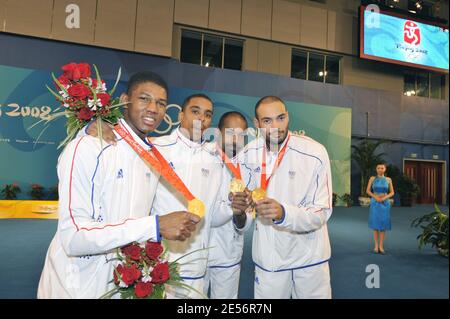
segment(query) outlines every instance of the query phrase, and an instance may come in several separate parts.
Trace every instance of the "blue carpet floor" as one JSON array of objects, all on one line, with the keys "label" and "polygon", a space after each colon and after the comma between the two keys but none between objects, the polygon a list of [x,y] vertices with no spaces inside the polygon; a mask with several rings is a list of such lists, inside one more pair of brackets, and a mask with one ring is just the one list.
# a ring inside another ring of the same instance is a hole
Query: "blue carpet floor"
[{"label": "blue carpet floor", "polygon": [[[359,207],[347,208],[336,207],[328,224],[332,248],[332,258],[330,263],[333,297],[338,299],[351,298],[449,298],[449,266],[448,259],[438,255],[435,250],[427,247],[420,252],[417,247],[416,237],[420,229],[411,228],[410,224],[413,219],[433,210],[432,206],[422,205],[410,208],[396,207],[392,208],[392,231],[387,233],[385,247],[387,255],[377,255],[372,253],[372,235],[367,226],[368,209]],[[33,220],[5,219],[0,221],[0,257],[0,298],[34,298],[47,249],[56,229],[57,224],[56,220]],[[242,268],[239,294],[240,298],[253,298],[253,286],[254,272],[251,257],[251,232],[247,232]],[[365,284],[367,275],[366,268],[368,264],[377,264],[380,270],[380,288],[368,289]],[[448,212],[448,207],[443,208]]]}]

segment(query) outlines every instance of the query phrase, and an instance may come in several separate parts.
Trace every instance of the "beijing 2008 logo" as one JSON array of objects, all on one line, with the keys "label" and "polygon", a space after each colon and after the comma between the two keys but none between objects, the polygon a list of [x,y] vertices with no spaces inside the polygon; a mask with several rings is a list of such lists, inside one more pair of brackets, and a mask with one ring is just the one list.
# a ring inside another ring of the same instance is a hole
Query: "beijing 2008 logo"
[{"label": "beijing 2008 logo", "polygon": [[404,27],[404,41],[409,44],[415,45],[419,45],[421,40],[419,26],[414,22],[409,20],[405,22]]}]

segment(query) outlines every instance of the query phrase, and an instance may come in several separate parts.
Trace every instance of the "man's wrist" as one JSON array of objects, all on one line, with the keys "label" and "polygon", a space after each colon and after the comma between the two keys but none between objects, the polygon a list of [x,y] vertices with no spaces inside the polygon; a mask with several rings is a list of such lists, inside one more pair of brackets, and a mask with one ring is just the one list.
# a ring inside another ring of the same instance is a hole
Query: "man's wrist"
[{"label": "man's wrist", "polygon": [[280,224],[284,221],[285,217],[285,210],[284,206],[280,204],[281,208],[281,217],[278,219],[273,219],[273,222],[276,224]]}]

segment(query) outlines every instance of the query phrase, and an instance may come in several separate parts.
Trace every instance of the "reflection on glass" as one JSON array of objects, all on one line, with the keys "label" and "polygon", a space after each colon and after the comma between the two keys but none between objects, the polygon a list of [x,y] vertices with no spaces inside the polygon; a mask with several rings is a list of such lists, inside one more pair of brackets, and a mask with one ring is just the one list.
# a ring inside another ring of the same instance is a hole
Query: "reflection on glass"
[{"label": "reflection on glass", "polygon": [[439,99],[443,98],[441,93],[443,85],[443,81],[444,77],[440,74],[436,73],[431,73],[430,76],[430,97],[433,98]]},{"label": "reflection on glass", "polygon": [[243,52],[243,41],[232,39],[227,39],[226,37],[225,41],[224,64],[224,68],[229,69],[237,70],[241,70],[242,68]]},{"label": "reflection on glass", "polygon": [[194,32],[188,31],[183,30],[182,34],[181,45],[181,50],[180,61],[183,62],[196,64],[200,64],[201,58],[201,33]]},{"label": "reflection on glass", "polygon": [[329,56],[326,57],[326,62],[325,81],[326,83],[339,84],[339,61],[340,61],[339,57]]},{"label": "reflection on glass", "polygon": [[324,77],[328,74],[325,74],[324,65],[324,55],[317,54],[313,53],[309,53],[309,65],[308,76],[308,80],[322,82],[324,82]]},{"label": "reflection on glass", "polygon": [[429,97],[429,74],[424,72],[419,72],[421,73],[417,73],[417,90],[416,95],[418,96],[425,97]]},{"label": "reflection on glass", "polygon": [[306,80],[307,70],[307,52],[299,51],[293,51],[292,55],[291,66],[291,77]]},{"label": "reflection on glass", "polygon": [[404,76],[404,90],[403,94],[407,96],[415,96],[416,94],[415,78],[415,74],[413,73],[405,73]]},{"label": "reflection on glass", "polygon": [[217,67],[222,68],[222,60],[223,42],[223,38],[221,37],[209,35],[204,35],[203,50],[203,65],[209,67]]}]

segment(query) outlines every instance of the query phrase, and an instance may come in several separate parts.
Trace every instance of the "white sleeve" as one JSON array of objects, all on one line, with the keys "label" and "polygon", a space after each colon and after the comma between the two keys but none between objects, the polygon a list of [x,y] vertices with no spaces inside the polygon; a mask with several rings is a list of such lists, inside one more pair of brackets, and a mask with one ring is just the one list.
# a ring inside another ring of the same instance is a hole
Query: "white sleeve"
[{"label": "white sleeve", "polygon": [[[98,222],[93,219],[90,199],[93,182],[91,179],[96,168],[97,156],[100,152],[100,147],[88,137],[81,137],[74,140],[66,147],[61,156],[58,165],[59,189],[59,216],[58,233],[64,249],[68,256],[77,256],[102,254],[135,241],[140,242],[151,240],[157,241],[160,239],[158,217],[150,216],[134,219],[124,219],[111,224],[103,222]],[[108,215],[107,211],[103,214]]]},{"label": "white sleeve", "polygon": [[224,166],[222,174],[221,184],[212,210],[212,214],[211,227],[219,227],[230,221],[233,217],[233,213],[231,207],[231,203],[228,196],[229,194],[229,186],[230,180],[229,175],[227,171],[226,171],[228,167]]},{"label": "white sleeve", "polygon": [[301,203],[296,206],[283,203],[279,203],[284,207],[284,217],[279,221],[274,221],[274,224],[298,232],[307,232],[314,231],[321,228],[325,224],[332,214],[332,178],[329,159],[329,157],[324,147],[321,159],[321,163],[317,166],[315,177],[309,188],[305,202]]}]

